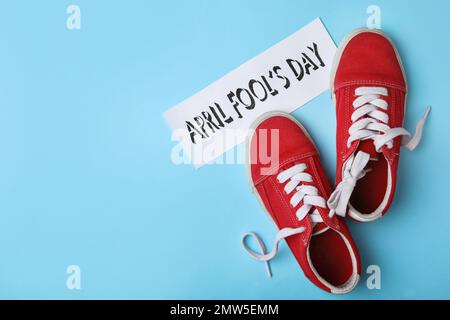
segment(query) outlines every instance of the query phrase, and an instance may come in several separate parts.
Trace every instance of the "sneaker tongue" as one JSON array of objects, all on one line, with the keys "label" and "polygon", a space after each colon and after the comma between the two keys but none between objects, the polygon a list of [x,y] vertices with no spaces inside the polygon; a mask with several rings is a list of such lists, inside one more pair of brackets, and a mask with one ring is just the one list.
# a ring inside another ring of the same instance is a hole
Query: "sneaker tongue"
[{"label": "sneaker tongue", "polygon": [[[374,144],[372,140],[362,140],[364,141],[360,141],[358,148],[355,153],[355,154],[360,151],[364,152],[370,155],[371,160],[378,160],[380,157],[380,152],[377,152],[375,148]],[[314,226],[312,234],[314,236],[319,234],[329,228],[325,223],[318,223]]]},{"label": "sneaker tongue", "polygon": [[326,229],[329,228],[325,223],[317,223],[314,227],[313,229],[312,236],[318,235],[319,234]]},{"label": "sneaker tongue", "polygon": [[365,153],[369,154],[371,159],[374,160],[378,160],[380,156],[380,153],[376,151],[374,144],[372,140],[363,140],[365,141],[360,141],[358,148],[358,149],[355,153],[355,154],[359,151],[365,152]]}]

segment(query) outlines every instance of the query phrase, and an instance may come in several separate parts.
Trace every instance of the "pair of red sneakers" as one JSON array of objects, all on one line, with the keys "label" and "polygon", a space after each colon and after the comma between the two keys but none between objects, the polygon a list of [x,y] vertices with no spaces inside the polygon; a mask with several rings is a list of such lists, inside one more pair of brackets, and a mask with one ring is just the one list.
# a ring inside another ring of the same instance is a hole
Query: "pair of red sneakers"
[{"label": "pair of red sneakers", "polygon": [[[415,148],[421,139],[423,125],[430,109],[419,122],[413,138],[403,127],[407,86],[403,67],[398,53],[390,39],[380,31],[360,29],[347,36],[337,51],[331,75],[331,92],[336,106],[337,124],[336,146],[337,156],[336,187],[333,191],[321,164],[316,146],[307,132],[292,116],[282,113],[268,113],[256,121],[247,144],[249,178],[254,192],[267,212],[279,229],[273,251],[266,254],[263,242],[255,233],[248,233],[243,236],[242,243],[247,252],[257,260],[265,261],[270,275],[270,268],[268,261],[276,255],[280,241],[284,238],[308,279],[321,289],[336,294],[347,293],[354,289],[360,277],[361,266],[358,251],[343,218],[348,214],[351,218],[363,222],[369,222],[382,217],[391,205],[395,190],[400,148],[404,146],[411,150]],[[262,254],[256,253],[247,246],[246,239],[250,235],[258,241]]]}]

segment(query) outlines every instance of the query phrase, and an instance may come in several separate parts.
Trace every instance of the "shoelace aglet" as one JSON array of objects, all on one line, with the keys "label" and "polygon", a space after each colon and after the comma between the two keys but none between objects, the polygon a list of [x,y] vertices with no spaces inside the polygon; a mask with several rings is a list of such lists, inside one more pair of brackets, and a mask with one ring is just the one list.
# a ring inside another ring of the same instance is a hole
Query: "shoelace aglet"
[{"label": "shoelace aglet", "polygon": [[334,214],[335,216],[335,211],[334,210],[330,208],[329,215],[328,216],[329,218],[333,218]]},{"label": "shoelace aglet", "polygon": [[269,261],[265,261],[267,274],[268,274],[269,278],[272,278],[272,273]]},{"label": "shoelace aglet", "polygon": [[425,113],[423,117],[425,118],[423,119],[426,119],[431,111],[432,108],[430,104],[429,107],[428,105]]}]

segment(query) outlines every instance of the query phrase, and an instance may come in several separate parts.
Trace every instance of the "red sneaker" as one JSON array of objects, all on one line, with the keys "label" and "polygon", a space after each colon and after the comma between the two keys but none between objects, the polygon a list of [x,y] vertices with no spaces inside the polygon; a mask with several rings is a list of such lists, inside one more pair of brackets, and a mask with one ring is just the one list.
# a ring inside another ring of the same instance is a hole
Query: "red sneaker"
[{"label": "red sneaker", "polygon": [[372,221],[384,215],[392,202],[396,184],[398,163],[401,145],[413,150],[420,141],[424,124],[431,109],[430,106],[417,126],[413,137],[403,127],[407,85],[404,70],[398,53],[392,42],[384,33],[375,30],[359,29],[347,36],[341,44],[336,54],[331,76],[331,90],[336,107],[337,119],[337,135],[336,140],[337,156],[336,189],[330,197],[328,204],[333,213],[343,216],[347,213],[354,219],[364,222]]},{"label": "red sneaker", "polygon": [[[271,273],[268,262],[276,255],[280,240],[285,239],[305,274],[314,284],[325,291],[337,294],[347,293],[354,289],[359,279],[360,269],[359,255],[355,244],[342,218],[336,216],[330,217],[330,212],[326,204],[326,200],[331,192],[331,188],[320,162],[319,155],[315,146],[305,129],[290,115],[283,113],[267,113],[257,120],[247,143],[247,161],[250,183],[255,194],[266,211],[280,230],[277,235],[274,248],[271,253],[266,254],[264,245],[259,237],[254,233],[246,233],[242,240],[243,247],[254,259],[265,261],[270,277]],[[245,240],[249,236],[255,237],[263,254],[258,254],[247,247]]]}]

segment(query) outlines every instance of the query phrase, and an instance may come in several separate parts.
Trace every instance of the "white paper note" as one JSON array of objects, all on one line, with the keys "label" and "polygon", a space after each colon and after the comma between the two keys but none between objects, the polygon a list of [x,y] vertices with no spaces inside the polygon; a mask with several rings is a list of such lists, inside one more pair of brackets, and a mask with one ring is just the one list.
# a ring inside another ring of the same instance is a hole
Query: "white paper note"
[{"label": "white paper note", "polygon": [[191,97],[165,112],[164,116],[173,132],[173,136],[180,140],[180,145],[185,155],[190,158],[192,164],[198,167],[210,162],[235,146],[243,142],[252,123],[262,114],[272,111],[292,112],[328,89],[331,66],[336,49],[335,45],[319,18],[298,31],[239,67]]}]

